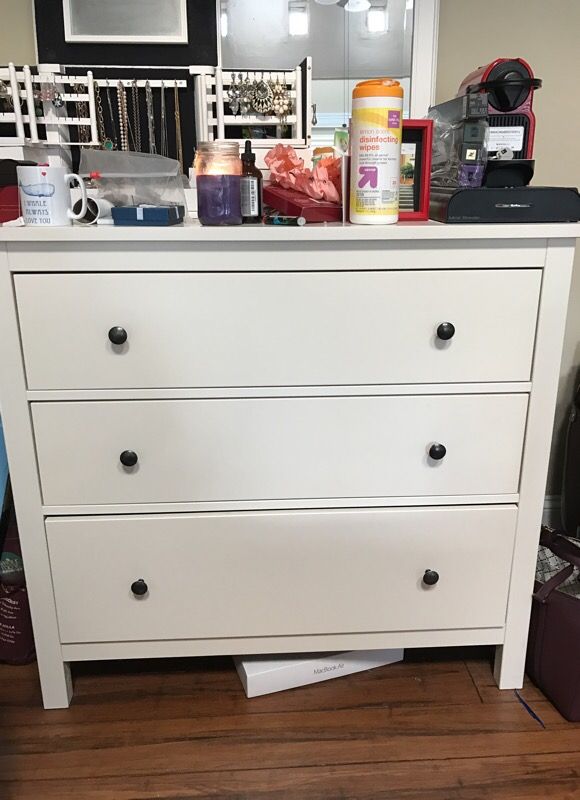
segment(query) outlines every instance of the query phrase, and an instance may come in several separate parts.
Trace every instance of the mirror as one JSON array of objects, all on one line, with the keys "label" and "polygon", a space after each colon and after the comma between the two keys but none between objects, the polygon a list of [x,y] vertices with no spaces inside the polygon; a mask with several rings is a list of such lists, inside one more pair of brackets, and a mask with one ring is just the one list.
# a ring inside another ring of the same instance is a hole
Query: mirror
[{"label": "mirror", "polygon": [[312,144],[316,146],[332,144],[335,129],[347,124],[353,85],[362,80],[379,76],[388,76],[400,80],[405,90],[405,115],[408,111],[412,55],[413,19],[413,0],[271,0],[266,4],[261,0],[219,0],[221,63],[224,70],[271,70],[292,69],[308,56],[313,57],[312,102],[316,104],[317,123],[313,128]]}]

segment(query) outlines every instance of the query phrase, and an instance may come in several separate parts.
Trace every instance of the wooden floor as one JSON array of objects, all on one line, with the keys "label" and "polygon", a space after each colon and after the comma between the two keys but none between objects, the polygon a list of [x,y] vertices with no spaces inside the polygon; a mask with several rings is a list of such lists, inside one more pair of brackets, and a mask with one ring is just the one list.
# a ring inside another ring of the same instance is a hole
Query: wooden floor
[{"label": "wooden floor", "polygon": [[246,699],[229,659],[211,659],[76,665],[75,698],[70,710],[42,712],[35,665],[19,669],[0,665],[0,800],[182,800],[186,798],[254,798],[261,800],[324,800],[334,798],[364,800],[423,798],[430,800],[536,800],[580,798],[580,725],[567,724],[537,690],[528,685],[522,693],[546,726],[544,730],[510,691],[500,693],[492,682],[488,650],[410,651],[408,662],[264,698]]}]

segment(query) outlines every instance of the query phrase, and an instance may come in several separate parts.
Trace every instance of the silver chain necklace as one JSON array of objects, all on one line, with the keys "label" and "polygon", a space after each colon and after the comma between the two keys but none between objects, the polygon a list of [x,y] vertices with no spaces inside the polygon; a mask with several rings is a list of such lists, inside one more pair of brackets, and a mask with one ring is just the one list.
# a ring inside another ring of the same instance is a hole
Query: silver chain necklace
[{"label": "silver chain necklace", "polygon": [[[78,119],[87,119],[89,116],[89,111],[88,100],[77,100],[75,103],[75,112]],[[89,144],[91,139],[90,130],[86,123],[78,125],[78,132],[79,142],[83,144]],[[74,84],[73,88],[74,94],[81,95],[86,91],[86,87],[82,84]]]},{"label": "silver chain necklace", "polygon": [[161,107],[161,145],[160,149],[161,155],[167,157],[168,155],[168,129],[167,122],[166,105],[165,84],[162,80],[161,87],[160,105]]},{"label": "silver chain necklace", "polygon": [[141,122],[139,104],[139,93],[137,80],[134,80],[132,84],[132,95],[133,117],[134,147],[136,151],[141,152],[142,145],[141,128]]},{"label": "silver chain necklace", "polygon": [[153,154],[157,153],[155,134],[155,125],[152,90],[149,81],[147,81],[145,86],[147,118],[148,124],[149,148],[149,152]]}]

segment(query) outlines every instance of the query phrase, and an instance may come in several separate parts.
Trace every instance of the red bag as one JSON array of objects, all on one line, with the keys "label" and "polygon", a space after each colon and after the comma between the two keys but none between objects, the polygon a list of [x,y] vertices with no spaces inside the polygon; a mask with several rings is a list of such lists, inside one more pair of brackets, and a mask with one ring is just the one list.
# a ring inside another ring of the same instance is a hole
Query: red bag
[{"label": "red bag", "polygon": [[541,534],[537,577],[547,580],[536,580],[528,645],[526,669],[529,676],[568,721],[580,721],[580,582],[574,568],[580,569],[580,546],[555,531],[544,529]]},{"label": "red bag", "polygon": [[13,511],[11,513],[6,538],[0,556],[0,662],[17,665],[30,663],[35,657],[35,651],[29,603],[26,587],[18,533]]}]

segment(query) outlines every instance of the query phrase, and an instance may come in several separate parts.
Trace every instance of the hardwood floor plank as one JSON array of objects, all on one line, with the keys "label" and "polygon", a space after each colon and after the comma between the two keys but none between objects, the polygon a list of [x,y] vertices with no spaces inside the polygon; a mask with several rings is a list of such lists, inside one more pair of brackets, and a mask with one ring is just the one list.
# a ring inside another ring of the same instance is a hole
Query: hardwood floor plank
[{"label": "hardwood floor plank", "polygon": [[547,797],[557,800],[578,800],[580,796],[580,770],[567,752],[546,755],[446,760],[391,764],[381,763],[310,767],[289,770],[257,769],[253,770],[152,775],[145,774],[125,779],[98,778],[73,781],[31,781],[5,784],[5,800],[163,800],[234,798],[238,800],[382,800],[418,799],[427,800],[543,800]]},{"label": "hardwood floor plank", "polygon": [[[177,709],[181,716],[170,719],[160,719],[153,714],[147,719],[124,721],[111,719],[105,722],[76,724],[56,723],[48,726],[18,725],[4,729],[2,755],[39,754],[52,752],[56,741],[60,752],[84,750],[89,739],[94,749],[141,745],[161,745],[173,741],[235,741],[239,743],[259,741],[294,742],[309,741],[321,731],[330,740],[423,736],[439,737],[497,733],[515,733],[536,732],[540,726],[522,707],[485,707],[475,718],[470,707],[450,705],[433,709],[377,709],[337,710],[330,717],[326,712],[308,711],[261,715],[238,715],[208,718],[196,717],[193,706],[190,716],[184,716],[184,708]],[[537,709],[544,717],[551,730],[569,726],[545,700]]]},{"label": "hardwood floor plank", "polygon": [[[493,677],[492,664],[487,661],[466,661],[466,667],[474,682],[483,703],[518,702],[516,695],[513,691],[502,691],[498,689]],[[527,702],[532,704],[544,700],[543,695],[539,689],[526,677],[523,689],[519,691],[521,695]]]},{"label": "hardwood floor plank", "polygon": [[[335,712],[331,714],[302,712],[295,720],[286,715],[231,719],[196,732],[195,720],[177,720],[158,727],[156,721],[137,727],[111,723],[107,730],[94,730],[92,725],[82,726],[82,735],[71,740],[65,730],[48,728],[48,741],[33,734],[30,745],[12,743],[7,735],[0,758],[0,783],[11,778],[22,779],[86,778],[138,775],[144,766],[152,773],[164,773],[170,764],[175,772],[218,771],[226,769],[254,769],[257,763],[264,768],[287,768],[346,763],[387,762],[479,757],[482,753],[491,756],[580,751],[580,730],[574,725],[544,731],[519,705],[498,704],[494,708],[496,716],[488,730],[473,719],[471,726],[462,723],[456,708],[452,706],[443,724],[425,722],[417,729],[407,725],[397,727],[389,711]],[[510,730],[516,711],[518,715],[516,730]]]},{"label": "hardwood floor plank", "polygon": [[42,700],[37,665],[33,663],[28,665],[18,666],[13,666],[5,664],[0,664],[0,725],[4,717],[5,709],[16,708],[18,713],[22,707],[42,707]]}]

